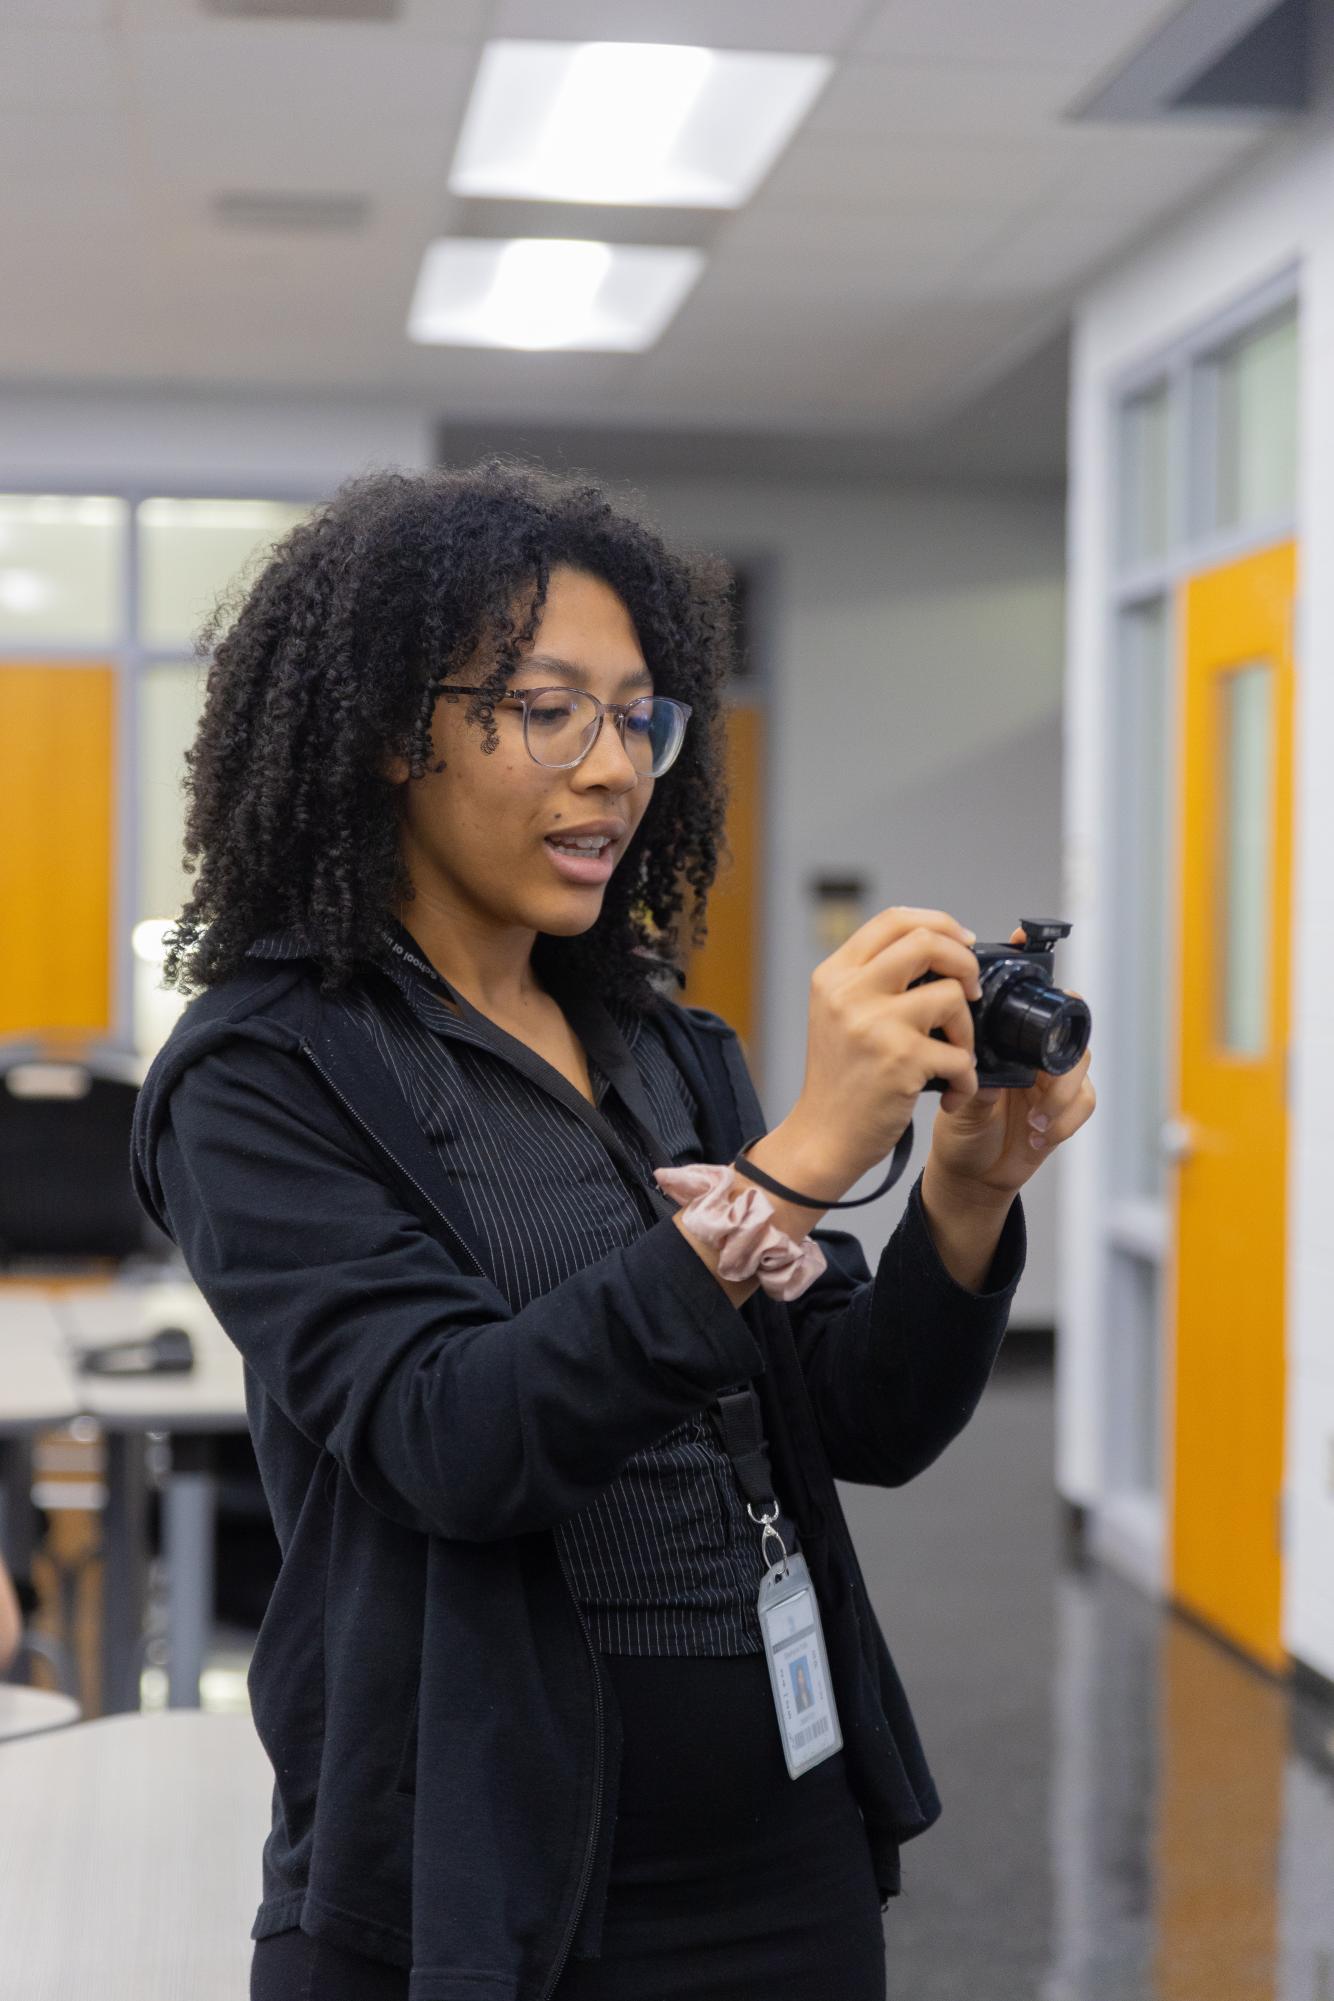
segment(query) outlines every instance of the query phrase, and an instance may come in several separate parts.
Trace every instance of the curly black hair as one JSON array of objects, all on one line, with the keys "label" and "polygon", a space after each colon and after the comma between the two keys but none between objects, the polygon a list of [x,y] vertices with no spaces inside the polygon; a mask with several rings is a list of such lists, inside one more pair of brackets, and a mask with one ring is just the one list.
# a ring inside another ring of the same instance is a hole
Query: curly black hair
[{"label": "curly black hair", "polygon": [[430,722],[439,691],[482,648],[491,667],[465,712],[495,752],[494,707],[540,617],[552,568],[565,564],[603,580],[626,605],[658,692],[688,701],[694,710],[679,757],[655,791],[589,930],[577,937],[537,936],[534,970],[573,977],[644,1012],[660,1006],[664,964],[682,979],[678,917],[690,885],[690,945],[704,942],[707,899],[725,845],[724,691],[736,648],[731,574],[718,558],[672,552],[658,533],[587,480],[493,457],[465,470],[382,470],[352,480],[284,537],[240,601],[225,597],[202,630],[197,651],[209,661],[204,711],[187,759],[184,867],[199,877],[168,939],[163,982],[188,993],[232,977],[256,937],[295,926],[320,969],[321,991],[337,991],[354,977],[358,959],[374,952],[387,911],[413,894],[398,846],[395,788],[381,766],[401,754],[420,778],[432,753]]}]

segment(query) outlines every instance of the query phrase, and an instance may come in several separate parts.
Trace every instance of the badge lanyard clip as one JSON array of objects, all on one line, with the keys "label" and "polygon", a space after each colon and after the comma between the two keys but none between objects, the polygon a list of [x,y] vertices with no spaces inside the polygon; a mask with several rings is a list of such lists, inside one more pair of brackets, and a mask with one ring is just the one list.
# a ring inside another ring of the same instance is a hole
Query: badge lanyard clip
[{"label": "badge lanyard clip", "polygon": [[[773,1483],[759,1397],[750,1385],[720,1394],[715,1398],[714,1408],[723,1443],[745,1497],[747,1516],[761,1528],[761,1553],[767,1569],[781,1568],[781,1575],[788,1575],[788,1551],[776,1524],[781,1513],[773,1490]],[[770,1543],[777,1544],[777,1557],[770,1555]]]}]

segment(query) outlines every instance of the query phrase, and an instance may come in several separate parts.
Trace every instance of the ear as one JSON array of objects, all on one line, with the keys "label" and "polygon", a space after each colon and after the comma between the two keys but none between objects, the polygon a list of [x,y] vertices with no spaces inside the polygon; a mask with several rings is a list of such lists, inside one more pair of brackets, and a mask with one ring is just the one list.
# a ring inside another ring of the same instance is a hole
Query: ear
[{"label": "ear", "polygon": [[379,768],[382,775],[395,785],[400,785],[406,782],[410,775],[410,764],[408,759],[401,755],[384,754],[380,761]]}]

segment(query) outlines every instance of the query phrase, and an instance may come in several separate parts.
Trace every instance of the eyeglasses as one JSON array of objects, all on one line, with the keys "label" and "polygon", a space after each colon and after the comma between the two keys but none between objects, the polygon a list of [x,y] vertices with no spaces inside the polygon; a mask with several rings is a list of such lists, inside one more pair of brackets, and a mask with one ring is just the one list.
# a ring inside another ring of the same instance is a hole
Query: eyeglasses
[{"label": "eyeglasses", "polygon": [[[610,714],[616,722],[623,746],[640,777],[659,777],[674,763],[679,753],[693,705],[654,694],[623,704],[609,704],[588,693],[567,687],[505,690],[508,701],[522,703],[524,715],[524,742],[531,757],[541,765],[566,769],[581,762],[599,737],[604,716]],[[450,683],[439,690],[443,694],[477,694],[483,689]]]}]

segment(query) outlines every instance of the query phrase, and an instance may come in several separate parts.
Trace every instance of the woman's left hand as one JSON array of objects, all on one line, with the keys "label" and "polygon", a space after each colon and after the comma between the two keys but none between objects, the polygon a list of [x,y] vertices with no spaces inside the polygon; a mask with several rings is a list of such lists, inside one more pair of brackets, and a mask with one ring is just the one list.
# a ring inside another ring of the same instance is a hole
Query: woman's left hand
[{"label": "woman's left hand", "polygon": [[[1007,1199],[1018,1191],[1054,1151],[1085,1124],[1096,1106],[1096,1093],[1088,1075],[1092,1049],[1087,1049],[1077,1065],[1061,1077],[1040,1072],[1029,1089],[983,1088],[955,1112],[939,1110],[932,1130],[931,1153],[937,1172],[956,1184],[971,1184],[969,1192]],[[1011,944],[1026,944],[1026,933],[1019,927],[1011,935]]]}]

